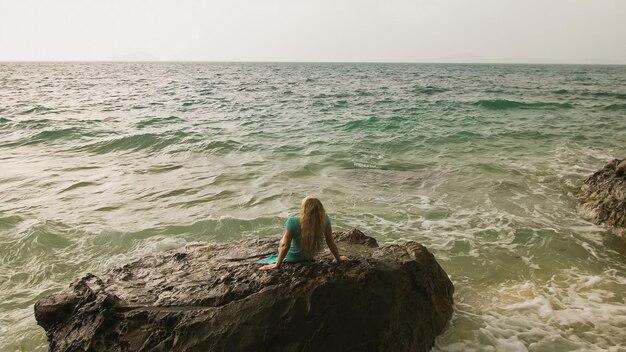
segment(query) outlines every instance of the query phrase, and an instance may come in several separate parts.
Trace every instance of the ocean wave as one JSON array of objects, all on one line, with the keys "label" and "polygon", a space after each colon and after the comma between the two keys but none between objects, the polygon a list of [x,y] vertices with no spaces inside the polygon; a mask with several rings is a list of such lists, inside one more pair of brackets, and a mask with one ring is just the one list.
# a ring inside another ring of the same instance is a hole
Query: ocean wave
[{"label": "ocean wave", "polygon": [[506,137],[523,140],[539,140],[553,138],[560,136],[552,133],[543,132],[539,130],[522,130],[520,131],[508,131],[499,133],[494,135],[499,139]]},{"label": "ocean wave", "polygon": [[202,143],[197,149],[204,151],[210,151],[220,153],[226,153],[236,151],[241,151],[245,149],[245,144],[230,139],[222,141],[215,140]]},{"label": "ocean wave", "polygon": [[64,128],[66,129],[50,130],[46,130],[39,133],[32,137],[30,142],[26,144],[45,142],[52,140],[64,138],[69,137],[77,137],[82,135],[82,130],[75,128]]},{"label": "ocean wave", "polygon": [[358,88],[355,92],[357,96],[372,96],[375,94],[373,93],[365,90],[359,89]]},{"label": "ocean wave", "polygon": [[626,93],[609,92],[605,91],[600,91],[598,92],[586,92],[582,94],[585,95],[590,95],[595,97],[599,97],[614,98],[622,100],[626,100]]},{"label": "ocean wave", "polygon": [[384,118],[384,119],[373,116],[366,119],[356,120],[350,121],[346,123],[342,126],[347,130],[351,131],[353,130],[368,129],[382,129],[383,131],[396,129],[400,127],[400,123],[402,122],[402,119]]},{"label": "ocean wave", "polygon": [[357,129],[373,125],[374,124],[378,123],[379,119],[377,117],[373,116],[374,117],[366,118],[368,119],[349,121],[342,126],[349,130]]},{"label": "ocean wave", "polygon": [[449,91],[447,90],[449,89],[438,87],[432,86],[428,86],[422,87],[418,86],[413,88],[413,93],[424,95],[432,95],[441,93]]},{"label": "ocean wave", "polygon": [[328,94],[322,93],[317,95],[316,95],[312,98],[317,99],[338,98],[346,98],[350,97],[350,94],[348,93],[342,93]]},{"label": "ocean wave", "polygon": [[197,198],[191,200],[171,203],[171,207],[178,207],[189,208],[204,204],[205,203],[209,203],[218,200],[223,200],[236,197],[238,196],[238,193],[232,191],[226,190],[222,190],[216,193],[204,196]]},{"label": "ocean wave", "polygon": [[357,169],[380,169],[382,168],[378,165],[353,161],[354,168]]},{"label": "ocean wave", "polygon": [[626,104],[612,104],[607,106],[606,106],[602,109],[609,111],[613,111],[626,110]]},{"label": "ocean wave", "polygon": [[492,100],[481,100],[473,104],[487,109],[494,110],[519,109],[535,109],[537,110],[548,109],[552,110],[557,109],[569,109],[573,107],[573,105],[569,103],[541,102],[528,103],[502,99],[496,99]]},{"label": "ocean wave", "polygon": [[42,143],[47,143],[58,139],[62,139],[66,138],[71,139],[76,139],[81,137],[81,130],[77,128],[65,128],[67,129],[52,130],[48,130],[40,132],[28,137],[23,138],[19,140],[3,144],[0,144],[0,147],[12,147],[21,146],[34,145]]},{"label": "ocean wave", "polygon": [[437,135],[430,137],[426,140],[426,145],[444,145],[450,143],[450,144],[461,143],[480,140],[485,137],[479,133],[468,131],[460,131],[458,132],[450,133],[441,135]]},{"label": "ocean wave", "polygon": [[23,221],[22,217],[16,216],[0,216],[0,230],[13,228]]},{"label": "ocean wave", "polygon": [[375,101],[374,104],[388,104],[395,103],[395,100],[390,98],[383,98],[385,99]]},{"label": "ocean wave", "polygon": [[69,236],[70,228],[66,225],[59,222],[49,221],[38,222],[23,231],[13,234],[12,238],[6,238],[4,242],[0,245],[0,263],[24,263],[43,254],[52,254],[54,248],[60,249],[70,245]]},{"label": "ocean wave", "polygon": [[182,119],[176,116],[172,115],[171,116],[165,117],[155,117],[140,121],[135,125],[139,128],[142,128],[150,126],[161,125],[166,125],[171,124],[178,123],[182,121]]},{"label": "ocean wave", "polygon": [[18,128],[32,129],[36,129],[45,128],[50,126],[54,124],[54,120],[47,119],[43,118],[44,119],[39,119],[19,120],[15,121],[14,126]]},{"label": "ocean wave", "polygon": [[211,88],[206,88],[208,89],[204,89],[198,90],[198,94],[202,96],[210,95],[213,94],[213,89]]},{"label": "ocean wave", "polygon": [[98,185],[98,183],[83,181],[82,182],[78,182],[71,185],[65,188],[58,193],[62,193],[70,191],[78,188],[91,186]]},{"label": "ocean wave", "polygon": [[504,93],[505,91],[504,89],[498,88],[488,88],[483,91],[486,93]]},{"label": "ocean wave", "polygon": [[167,163],[169,164],[156,165],[146,170],[142,171],[140,171],[140,173],[151,174],[156,174],[177,170],[183,168],[184,166],[180,164],[175,164]]},{"label": "ocean wave", "polygon": [[93,152],[97,154],[102,154],[119,151],[137,151],[142,150],[155,151],[162,150],[170,146],[174,145],[183,141],[189,134],[181,131],[176,131],[176,132],[165,134],[166,135],[160,134],[148,133],[131,135],[95,143],[79,149],[81,149]]},{"label": "ocean wave", "polygon": [[17,115],[25,115],[34,114],[51,111],[52,110],[51,108],[47,108],[43,106],[39,105],[33,107],[22,111],[17,113]]},{"label": "ocean wave", "polygon": [[259,237],[259,233],[274,233],[280,228],[284,220],[282,217],[260,217],[253,219],[243,219],[228,217],[222,217],[218,219],[207,219],[184,225],[170,225],[158,229],[159,233],[171,235],[190,235],[194,238],[204,241],[210,240],[219,241],[231,240],[235,238],[243,238],[249,236]]},{"label": "ocean wave", "polygon": [[345,100],[340,100],[333,103],[333,108],[347,108],[348,106],[348,102]]}]

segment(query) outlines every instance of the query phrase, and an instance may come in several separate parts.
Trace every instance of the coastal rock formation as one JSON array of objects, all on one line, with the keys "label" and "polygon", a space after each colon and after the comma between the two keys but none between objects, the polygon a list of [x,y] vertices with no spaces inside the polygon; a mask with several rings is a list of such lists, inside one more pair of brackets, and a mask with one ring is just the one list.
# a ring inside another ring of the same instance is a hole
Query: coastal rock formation
[{"label": "coastal rock formation", "polygon": [[354,229],[348,232],[334,234],[341,253],[350,256],[350,261],[335,263],[327,251],[314,262],[288,264],[276,270],[260,271],[255,261],[276,251],[278,239],[262,238],[227,243],[195,245],[140,259],[97,276],[88,274],[72,283],[68,289],[39,301],[35,306],[35,315],[38,322],[47,332],[51,351],[344,351],[428,351],[452,314],[453,285],[446,274],[426,248],[413,241],[379,248],[375,240]]},{"label": "coastal rock formation", "polygon": [[584,217],[597,224],[604,224],[616,227],[618,235],[626,238],[626,176],[624,172],[626,168],[626,159],[621,160],[615,159],[586,179],[585,179],[579,193],[578,197],[581,203],[580,209]]}]

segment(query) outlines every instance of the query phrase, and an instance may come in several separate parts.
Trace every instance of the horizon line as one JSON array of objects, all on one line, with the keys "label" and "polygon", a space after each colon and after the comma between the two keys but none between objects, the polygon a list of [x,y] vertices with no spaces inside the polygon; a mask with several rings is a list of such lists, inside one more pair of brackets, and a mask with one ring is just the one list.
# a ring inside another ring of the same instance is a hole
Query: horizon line
[{"label": "horizon line", "polygon": [[589,63],[567,62],[560,63],[558,62],[498,62],[446,61],[351,61],[284,61],[262,60],[0,60],[0,64],[11,63],[248,63],[252,64],[259,63],[272,64],[270,63],[281,64],[451,64],[468,65],[472,64],[479,65],[564,65],[599,66],[625,66],[626,63]]}]

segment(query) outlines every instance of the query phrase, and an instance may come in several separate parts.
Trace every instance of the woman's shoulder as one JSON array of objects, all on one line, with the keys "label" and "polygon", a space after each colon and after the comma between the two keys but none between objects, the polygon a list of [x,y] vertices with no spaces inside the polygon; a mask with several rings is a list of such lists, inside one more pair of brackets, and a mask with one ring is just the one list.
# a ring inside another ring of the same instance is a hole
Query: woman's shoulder
[{"label": "woman's shoulder", "polygon": [[[298,215],[294,215],[288,217],[285,223],[286,228],[295,227],[299,227],[300,225],[300,216]],[[327,213],[326,216],[325,223],[327,224],[331,224],[331,219],[330,217]]]},{"label": "woman's shoulder", "polygon": [[296,228],[300,226],[300,219],[299,215],[295,215],[293,216],[289,216],[286,221],[285,224],[285,226],[289,229]]},{"label": "woman's shoulder", "polygon": [[289,216],[286,221],[289,222],[299,222],[300,220],[300,216],[298,215],[291,215],[293,216]]}]

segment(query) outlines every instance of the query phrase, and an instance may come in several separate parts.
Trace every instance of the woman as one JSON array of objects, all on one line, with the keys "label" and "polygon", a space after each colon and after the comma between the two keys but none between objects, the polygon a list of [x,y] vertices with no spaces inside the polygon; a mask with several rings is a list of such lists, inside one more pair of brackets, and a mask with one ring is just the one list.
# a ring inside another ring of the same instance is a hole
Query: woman
[{"label": "woman", "polygon": [[330,218],[326,213],[322,203],[316,198],[312,196],[308,196],[302,200],[300,211],[300,215],[289,217],[285,223],[286,229],[280,243],[279,252],[267,258],[258,261],[258,263],[267,264],[259,268],[261,270],[268,270],[280,267],[283,262],[296,262],[300,261],[313,260],[314,256],[322,249],[322,236],[337,261],[343,261],[349,259],[345,256],[340,256],[337,247],[332,236],[332,230]]}]

